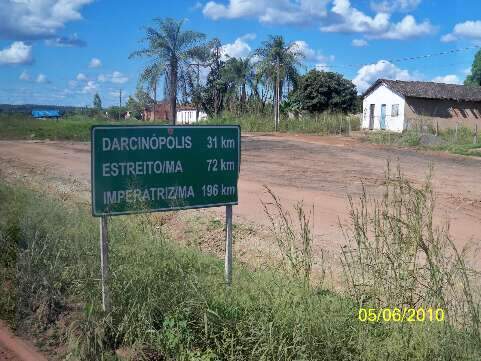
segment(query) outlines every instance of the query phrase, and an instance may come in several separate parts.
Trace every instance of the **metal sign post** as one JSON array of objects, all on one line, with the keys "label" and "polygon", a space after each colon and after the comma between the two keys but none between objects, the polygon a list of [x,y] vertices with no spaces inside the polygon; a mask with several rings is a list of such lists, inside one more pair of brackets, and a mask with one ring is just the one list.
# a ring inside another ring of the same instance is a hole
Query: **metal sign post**
[{"label": "metal sign post", "polygon": [[108,232],[108,224],[106,215],[100,218],[100,244],[101,266],[101,272],[102,294],[102,307],[104,311],[109,312],[111,308],[110,292],[109,287],[109,273],[108,250],[108,245],[109,241]]},{"label": "metal sign post", "polygon": [[226,205],[226,238],[225,261],[225,282],[229,287],[232,283],[232,205]]}]

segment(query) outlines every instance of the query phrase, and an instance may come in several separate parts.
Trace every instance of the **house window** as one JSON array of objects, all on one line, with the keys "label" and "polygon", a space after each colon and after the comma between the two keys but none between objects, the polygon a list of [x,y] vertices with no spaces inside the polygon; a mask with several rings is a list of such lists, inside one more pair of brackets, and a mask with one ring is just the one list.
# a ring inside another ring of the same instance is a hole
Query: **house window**
[{"label": "house window", "polygon": [[391,117],[395,117],[399,116],[399,104],[393,104],[392,106]]}]

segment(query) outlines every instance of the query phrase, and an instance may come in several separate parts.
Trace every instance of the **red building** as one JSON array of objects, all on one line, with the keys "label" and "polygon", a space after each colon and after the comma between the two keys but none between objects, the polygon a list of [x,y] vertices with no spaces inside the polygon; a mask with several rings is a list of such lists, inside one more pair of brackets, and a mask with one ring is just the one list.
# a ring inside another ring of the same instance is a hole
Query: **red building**
[{"label": "red building", "polygon": [[149,121],[160,120],[167,120],[171,119],[170,115],[171,113],[170,109],[170,105],[168,101],[162,101],[157,103],[153,106],[149,108],[144,109],[143,116],[143,120]]}]

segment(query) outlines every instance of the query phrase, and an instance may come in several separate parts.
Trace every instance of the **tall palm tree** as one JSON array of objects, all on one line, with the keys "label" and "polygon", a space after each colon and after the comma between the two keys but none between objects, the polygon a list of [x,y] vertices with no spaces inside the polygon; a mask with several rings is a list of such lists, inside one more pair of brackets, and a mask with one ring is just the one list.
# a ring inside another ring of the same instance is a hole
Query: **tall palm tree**
[{"label": "tall palm tree", "polygon": [[179,73],[185,71],[191,61],[204,53],[204,46],[201,42],[205,38],[205,34],[188,30],[181,30],[185,20],[176,20],[171,18],[159,19],[154,19],[156,27],[148,27],[146,30],[146,36],[143,40],[147,43],[147,47],[143,49],[133,52],[129,57],[146,57],[152,60],[150,66],[154,66],[158,69],[163,69],[163,73],[166,78],[167,90],[170,106],[171,119],[172,124],[176,124],[177,97],[177,93]]},{"label": "tall palm tree", "polygon": [[301,65],[300,61],[303,56],[294,42],[287,44],[282,36],[273,36],[271,35],[268,40],[262,43],[262,47],[256,50],[254,54],[259,57],[258,70],[267,77],[272,80],[274,100],[274,110],[275,130],[278,130],[280,118],[280,104],[282,97],[282,85],[284,80],[293,81],[298,75],[297,67]]},{"label": "tall palm tree", "polygon": [[154,110],[152,114],[155,116],[155,106],[157,103],[157,89],[158,83],[165,71],[165,68],[163,64],[156,63],[154,62],[146,67],[140,75],[139,78],[139,87],[142,83],[147,85],[147,91],[152,93],[153,104]]},{"label": "tall palm tree", "polygon": [[251,85],[254,77],[253,69],[250,58],[236,58],[234,57],[227,60],[224,67],[222,77],[224,81],[228,86],[230,91],[234,92],[238,97],[240,105],[240,110],[244,111],[247,97],[247,85]]}]

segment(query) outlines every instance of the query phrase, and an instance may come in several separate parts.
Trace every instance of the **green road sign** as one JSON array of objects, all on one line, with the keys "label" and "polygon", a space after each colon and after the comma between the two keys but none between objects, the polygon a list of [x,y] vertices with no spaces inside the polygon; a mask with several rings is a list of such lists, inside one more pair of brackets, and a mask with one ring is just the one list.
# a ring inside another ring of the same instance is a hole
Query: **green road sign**
[{"label": "green road sign", "polygon": [[208,207],[237,204],[238,200],[237,186],[240,163],[240,126],[94,126],[91,130],[91,157],[92,211],[94,216],[111,215]]}]

